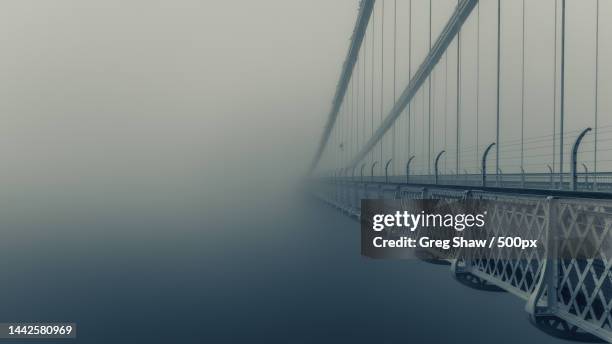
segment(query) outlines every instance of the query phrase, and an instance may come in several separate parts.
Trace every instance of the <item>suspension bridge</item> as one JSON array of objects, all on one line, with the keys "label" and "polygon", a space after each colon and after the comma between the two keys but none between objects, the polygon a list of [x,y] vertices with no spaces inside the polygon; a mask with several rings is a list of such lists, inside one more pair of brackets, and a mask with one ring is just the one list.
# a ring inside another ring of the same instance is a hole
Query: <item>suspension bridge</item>
[{"label": "suspension bridge", "polygon": [[524,227],[548,242],[561,235],[577,236],[600,246],[599,255],[594,259],[555,258],[556,251],[510,259],[502,256],[456,254],[449,262],[453,277],[477,289],[506,291],[523,299],[531,321],[551,334],[569,339],[612,342],[612,262],[607,254],[612,242],[612,147],[612,98],[612,68],[600,62],[612,59],[612,25],[599,19],[612,14],[612,0],[540,0],[458,0],[438,1],[415,0],[360,0],[357,17],[323,133],[310,168],[309,182],[316,196],[352,217],[360,218],[362,199],[439,199],[448,202],[467,199],[496,200],[492,213],[496,228]]}]

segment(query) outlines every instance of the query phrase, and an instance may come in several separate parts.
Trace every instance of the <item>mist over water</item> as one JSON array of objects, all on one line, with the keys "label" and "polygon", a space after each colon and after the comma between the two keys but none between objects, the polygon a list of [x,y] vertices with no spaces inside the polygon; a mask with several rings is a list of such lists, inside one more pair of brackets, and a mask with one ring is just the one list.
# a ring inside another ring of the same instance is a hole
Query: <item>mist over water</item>
[{"label": "mist over water", "polygon": [[[528,325],[521,301],[510,295],[475,291],[453,282],[447,267],[430,265],[419,261],[374,261],[359,256],[359,224],[293,190],[288,192],[227,200],[222,209],[197,208],[192,200],[192,207],[154,208],[101,218],[92,217],[10,227],[21,234],[9,244],[3,240],[0,256],[4,275],[1,318],[8,320],[40,320],[75,321],[78,325],[78,342],[94,343],[175,342],[236,342],[253,341],[306,343],[347,341],[356,342],[448,342],[461,338],[484,343],[496,342],[515,343],[519,340],[538,338],[541,343],[556,341]],[[487,327],[480,326],[486,318]]]}]

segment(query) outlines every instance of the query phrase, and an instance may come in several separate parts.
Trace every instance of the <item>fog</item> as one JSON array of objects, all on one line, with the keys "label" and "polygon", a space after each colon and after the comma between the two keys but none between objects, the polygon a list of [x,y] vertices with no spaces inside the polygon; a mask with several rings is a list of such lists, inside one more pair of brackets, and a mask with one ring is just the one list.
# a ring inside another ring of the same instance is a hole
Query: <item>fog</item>
[{"label": "fog", "polygon": [[2,1],[0,31],[3,53],[0,57],[1,89],[0,155],[4,163],[0,173],[5,194],[3,209],[6,214],[27,216],[53,208],[84,208],[91,212],[158,202],[160,207],[194,197],[212,201],[256,186],[263,190],[290,186],[305,173],[321,131],[348,43],[357,9],[356,1],[263,1],[65,1]]},{"label": "fog", "polygon": [[[227,327],[237,322],[233,310],[242,307],[241,312],[254,312],[259,302],[244,285],[263,287],[278,284],[276,265],[290,255],[281,248],[301,242],[299,235],[308,234],[309,226],[286,228],[301,222],[295,194],[297,182],[304,175],[317,145],[357,10],[356,2],[302,1],[65,1],[15,0],[0,3],[0,41],[4,50],[0,57],[0,145],[2,190],[0,258],[5,275],[0,316],[7,321],[69,321],[77,323],[79,342],[202,342],[247,332]],[[269,289],[266,303],[280,290]],[[236,300],[232,306],[224,302],[230,295]],[[186,323],[191,329],[176,331]],[[261,322],[249,331],[259,331]],[[201,324],[210,324],[204,334]]]},{"label": "fog", "polygon": [[[117,208],[155,202],[177,202],[233,200],[236,193],[253,194],[292,187],[305,172],[320,137],[350,39],[358,7],[358,1],[105,1],[25,1],[3,1],[0,34],[4,54],[0,55],[1,89],[0,155],[4,164],[0,173],[6,193],[13,197],[4,200],[3,211],[11,215],[56,207]],[[478,153],[495,138],[495,59],[496,1],[481,2],[479,127],[475,131],[476,105],[476,11],[462,29],[461,167],[472,171],[478,168]],[[553,134],[554,1],[527,2],[526,21],[525,138]],[[566,106],[566,142],[572,142],[574,132],[593,123],[594,2],[569,2],[568,7]],[[520,138],[521,84],[521,4],[505,2],[502,9],[502,48],[501,141],[514,143],[501,149],[502,165],[508,172],[518,168],[516,139]],[[442,159],[452,168],[454,157],[456,96],[456,41],[433,73],[433,153],[445,148],[450,153]],[[421,15],[414,16],[412,57],[408,56],[408,2],[397,2],[397,95],[407,84],[409,63],[414,73],[427,50],[428,17]],[[416,169],[425,172],[427,156],[425,131],[426,91],[415,96],[412,141],[408,142],[406,113],[397,120],[397,174],[410,154],[417,154]],[[385,116],[393,102],[393,2],[386,1],[384,30],[385,94],[381,108],[378,90],[374,95],[374,126],[379,125],[379,106]],[[357,138],[332,138],[323,159],[322,170],[339,167],[354,154],[372,128],[368,121]],[[553,157],[553,145],[527,143],[526,171],[542,172]],[[434,41],[456,4],[445,0],[433,4],[432,27]],[[605,61],[612,53],[610,24],[600,21],[600,60]],[[600,95],[610,92],[610,66],[600,63]],[[609,126],[610,99],[600,96],[599,126]],[[593,169],[593,137],[585,138],[583,161]],[[426,1],[414,0],[413,11],[424,14],[429,9]],[[373,14],[380,34],[382,2],[378,1]],[[607,169],[610,160],[605,151],[600,156],[600,169]],[[389,134],[384,139],[385,155],[391,155]],[[602,18],[612,7],[605,0],[601,5]],[[337,130],[349,124],[341,112]],[[338,154],[339,141],[346,141],[348,149]],[[371,49],[371,24],[364,43]],[[379,90],[381,80],[375,79],[372,88]],[[448,116],[448,130],[444,130],[443,116]],[[371,62],[371,51],[360,58]],[[356,97],[362,97],[367,88],[359,89]],[[606,140],[607,130],[601,131],[600,139]],[[379,38],[375,49],[382,49]],[[443,68],[449,69],[443,80]]]}]

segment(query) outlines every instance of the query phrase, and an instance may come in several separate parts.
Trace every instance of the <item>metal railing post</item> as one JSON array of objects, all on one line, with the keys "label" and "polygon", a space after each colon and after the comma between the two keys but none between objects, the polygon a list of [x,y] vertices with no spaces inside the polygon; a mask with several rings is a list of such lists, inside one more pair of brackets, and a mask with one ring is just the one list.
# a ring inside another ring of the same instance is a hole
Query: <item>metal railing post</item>
[{"label": "metal railing post", "polygon": [[495,147],[495,143],[491,143],[486,149],[484,153],[483,154],[482,161],[482,165],[481,169],[482,173],[482,186],[485,187],[486,187],[486,160],[489,152],[494,145]]},{"label": "metal railing post", "polygon": [[578,149],[583,137],[591,130],[590,126],[582,131],[578,137],[577,137],[572,149],[571,162],[571,190],[576,192],[577,188],[577,159]]},{"label": "metal railing post", "polygon": [[588,189],[589,178],[588,175],[588,168],[585,163],[582,163],[583,169],[584,169],[585,177],[585,183]]},{"label": "metal railing post", "polygon": [[441,150],[436,157],[435,162],[435,184],[438,184],[438,177],[439,171],[438,167],[439,161],[441,157],[445,152],[445,150]]}]

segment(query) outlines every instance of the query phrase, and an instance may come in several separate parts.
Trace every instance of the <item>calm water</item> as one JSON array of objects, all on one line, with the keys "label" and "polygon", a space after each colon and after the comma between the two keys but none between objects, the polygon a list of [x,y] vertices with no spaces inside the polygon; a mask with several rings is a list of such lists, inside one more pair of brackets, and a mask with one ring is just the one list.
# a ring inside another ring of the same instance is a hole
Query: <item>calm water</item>
[{"label": "calm water", "polygon": [[360,257],[358,224],[323,205],[298,195],[265,202],[247,196],[244,202],[233,200],[230,212],[206,208],[148,209],[120,214],[101,214],[72,219],[56,219],[12,225],[5,230],[20,234],[3,241],[0,255],[3,274],[0,315],[1,321],[73,321],[78,323],[78,343],[208,343],[239,342],[319,343],[323,342],[384,343],[549,343],[560,342],[528,324],[523,301],[508,294],[479,292],[460,285],[451,278],[449,268],[416,261],[375,261]]}]

